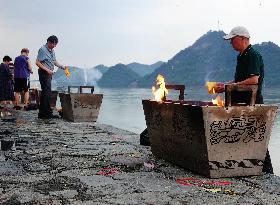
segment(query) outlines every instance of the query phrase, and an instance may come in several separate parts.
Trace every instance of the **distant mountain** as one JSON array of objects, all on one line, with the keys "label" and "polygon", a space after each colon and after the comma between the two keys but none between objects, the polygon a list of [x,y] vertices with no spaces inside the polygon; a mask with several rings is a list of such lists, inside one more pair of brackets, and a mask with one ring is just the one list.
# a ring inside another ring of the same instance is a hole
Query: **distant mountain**
[{"label": "distant mountain", "polygon": [[93,68],[97,69],[103,74],[108,71],[109,68],[106,66],[102,64],[100,65],[98,65]]},{"label": "distant mountain", "polygon": [[254,45],[254,49],[255,48],[262,54],[264,63],[265,73],[264,82],[266,86],[271,86],[280,85],[280,74],[279,76],[280,68],[280,47],[277,45],[271,42],[265,42],[263,43]]},{"label": "distant mountain", "polygon": [[[204,85],[205,81],[228,81],[233,79],[235,70],[237,53],[231,46],[230,43],[222,38],[225,34],[223,31],[210,31],[201,37],[191,46],[181,51],[168,61],[169,62],[163,64],[152,73],[142,78],[138,84],[141,87],[151,87],[155,82],[157,74],[162,74],[168,84],[183,84],[187,86],[192,85]],[[252,45],[262,54],[265,65],[265,83],[267,86],[279,84],[280,86],[280,76],[274,74],[280,72],[280,47],[273,43],[269,42],[267,43]]]},{"label": "distant mountain", "polygon": [[206,80],[216,81],[220,81],[231,80],[233,76],[236,57],[237,53],[233,51],[230,44],[222,39],[222,36],[226,34],[221,31],[210,31],[204,35],[200,38],[191,46],[181,51],[172,58],[157,69],[151,74],[146,76],[139,81],[139,86],[144,87],[151,87],[155,82],[157,74],[162,74],[165,78],[167,83],[170,84],[198,85],[203,85]]},{"label": "distant mountain", "polygon": [[134,63],[127,64],[126,66],[130,69],[136,73],[140,76],[142,77],[153,72],[154,72],[154,70],[161,66],[164,63],[161,61],[159,61],[151,65],[147,65],[134,62]]},{"label": "distant mountain", "polygon": [[[223,82],[231,80],[234,78],[236,59],[238,52],[234,51],[229,42],[222,39],[225,34],[223,31],[209,31],[198,39],[193,45],[182,50],[165,63],[160,61],[151,65],[146,65],[134,62],[127,65],[120,64],[110,67],[103,65],[99,65],[89,69],[74,68],[70,67],[71,78],[66,78],[62,70],[58,69],[53,78],[57,86],[80,85],[96,85],[96,81],[98,86],[110,88],[137,87],[150,87],[155,84],[155,81],[158,74],[163,74],[167,84],[183,84],[187,86],[196,85],[204,85],[206,81],[219,81]],[[264,82],[266,86],[280,85],[280,60],[280,47],[272,42],[267,42],[259,44],[252,45],[262,54],[265,66],[265,75]]]},{"label": "distant mountain", "polygon": [[137,87],[140,76],[136,73],[132,71],[126,66],[123,64],[117,64],[117,65],[110,67],[109,66],[109,70],[103,74],[102,78],[98,81],[98,85],[101,87],[112,88],[116,88],[133,87]]}]

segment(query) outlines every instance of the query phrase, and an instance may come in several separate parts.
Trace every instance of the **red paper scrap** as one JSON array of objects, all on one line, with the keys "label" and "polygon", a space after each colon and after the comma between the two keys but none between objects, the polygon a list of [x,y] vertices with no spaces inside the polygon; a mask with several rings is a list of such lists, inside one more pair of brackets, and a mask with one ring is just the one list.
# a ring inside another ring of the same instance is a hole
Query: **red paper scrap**
[{"label": "red paper scrap", "polygon": [[180,178],[176,180],[176,182],[182,185],[187,186],[197,186],[206,185],[204,184],[209,185],[227,185],[232,184],[232,182],[224,181],[210,181],[202,180],[195,178]]},{"label": "red paper scrap", "polygon": [[100,175],[106,176],[115,174],[119,172],[119,169],[117,168],[105,168],[101,169],[98,173]]}]

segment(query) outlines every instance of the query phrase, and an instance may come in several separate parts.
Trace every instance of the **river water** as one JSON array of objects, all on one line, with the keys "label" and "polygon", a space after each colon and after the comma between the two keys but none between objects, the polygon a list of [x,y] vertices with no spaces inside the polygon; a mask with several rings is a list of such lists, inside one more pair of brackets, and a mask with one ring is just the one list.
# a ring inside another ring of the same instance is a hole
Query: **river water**
[{"label": "river water", "polygon": [[[98,119],[98,122],[101,123],[112,125],[116,127],[134,132],[140,134],[146,127],[143,108],[142,105],[142,99],[152,99],[153,97],[150,89],[106,89],[96,88],[96,93],[101,93],[104,95],[103,100]],[[280,176],[280,112],[278,112],[273,128],[271,138],[269,145],[270,154],[271,156],[275,174]],[[210,101],[213,96],[208,95],[204,87],[192,87],[190,88],[186,88],[185,93],[185,99],[191,100]],[[264,94],[265,104],[275,104],[280,107],[280,88],[264,88]],[[178,92],[174,91],[171,91],[166,98],[171,99],[178,99]]]}]

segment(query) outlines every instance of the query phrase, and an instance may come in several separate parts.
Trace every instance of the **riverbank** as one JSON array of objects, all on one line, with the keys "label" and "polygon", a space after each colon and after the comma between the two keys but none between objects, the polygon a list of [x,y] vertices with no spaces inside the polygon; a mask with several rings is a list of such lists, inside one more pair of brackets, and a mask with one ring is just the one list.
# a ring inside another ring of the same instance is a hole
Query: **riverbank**
[{"label": "riverbank", "polygon": [[65,204],[85,205],[96,204],[185,204],[280,204],[280,178],[274,175],[268,175],[238,178],[208,179],[166,162],[154,158],[149,147],[139,146],[139,135],[102,124],[86,123],[75,123],[67,122],[61,119],[43,120],[37,119],[37,111],[13,111],[12,115],[0,119],[0,135],[2,151],[0,151],[0,204],[50,204],[54,205]]}]

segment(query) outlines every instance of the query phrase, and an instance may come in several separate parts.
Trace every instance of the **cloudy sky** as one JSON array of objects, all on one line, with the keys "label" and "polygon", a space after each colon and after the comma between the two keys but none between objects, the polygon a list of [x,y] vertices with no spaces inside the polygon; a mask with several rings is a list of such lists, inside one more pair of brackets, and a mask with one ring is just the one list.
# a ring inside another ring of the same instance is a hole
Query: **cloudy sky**
[{"label": "cloudy sky", "polygon": [[101,64],[111,66],[121,62],[125,64],[135,62],[150,64],[160,60],[165,61],[173,57],[176,53],[192,44],[202,35],[211,30],[222,30],[228,33],[233,26],[242,25],[248,28],[252,36],[252,43],[260,43],[266,41],[272,41],[280,45],[279,23],[280,19],[279,11],[280,1],[274,0],[237,0],[233,1],[217,0],[79,0],[49,0],[45,1],[37,0],[0,0],[1,4],[0,11],[0,56],[9,55],[14,59],[19,53],[22,47],[30,48],[30,57],[34,65],[38,49],[45,43],[48,36],[54,34],[58,36],[59,43],[56,49],[56,55],[59,62],[63,64],[89,68]]}]

